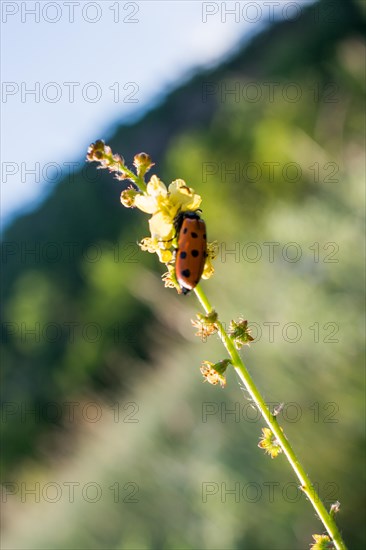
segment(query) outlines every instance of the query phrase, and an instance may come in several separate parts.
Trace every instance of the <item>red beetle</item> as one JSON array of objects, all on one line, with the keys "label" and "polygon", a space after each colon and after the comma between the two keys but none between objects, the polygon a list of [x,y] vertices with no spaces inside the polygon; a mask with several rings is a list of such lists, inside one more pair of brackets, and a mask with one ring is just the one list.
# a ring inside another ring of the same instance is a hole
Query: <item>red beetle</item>
[{"label": "red beetle", "polygon": [[186,212],[180,212],[175,219],[175,226],[177,230],[178,238],[178,247],[176,252],[175,267],[176,277],[183,293],[186,294],[195,288],[199,281],[202,275],[207,255],[207,247],[206,226],[197,211],[188,211]]}]

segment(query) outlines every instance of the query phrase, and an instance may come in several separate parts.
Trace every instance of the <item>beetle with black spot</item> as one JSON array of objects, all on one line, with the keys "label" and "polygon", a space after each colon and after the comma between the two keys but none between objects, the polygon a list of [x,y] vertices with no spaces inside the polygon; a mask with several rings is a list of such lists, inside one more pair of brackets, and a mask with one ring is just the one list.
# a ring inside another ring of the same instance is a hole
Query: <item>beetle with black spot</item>
[{"label": "beetle with black spot", "polygon": [[207,255],[207,247],[206,224],[201,218],[197,211],[188,211],[186,212],[180,212],[176,217],[174,223],[178,237],[178,247],[176,252],[175,267],[176,277],[183,294],[185,294],[194,289],[199,282],[202,275]]}]

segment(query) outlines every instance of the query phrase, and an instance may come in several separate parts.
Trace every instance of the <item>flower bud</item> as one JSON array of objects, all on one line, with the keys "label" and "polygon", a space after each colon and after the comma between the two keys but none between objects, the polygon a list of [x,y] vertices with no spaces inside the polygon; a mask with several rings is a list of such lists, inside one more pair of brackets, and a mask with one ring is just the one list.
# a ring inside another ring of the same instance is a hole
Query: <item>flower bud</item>
[{"label": "flower bud", "polygon": [[138,176],[139,176],[143,177],[147,171],[149,171],[154,164],[151,159],[151,157],[147,154],[142,152],[142,153],[135,155],[133,163],[137,171]]},{"label": "flower bud", "polygon": [[120,196],[120,200],[123,206],[128,207],[126,208],[131,208],[135,206],[135,198],[138,193],[139,192],[130,187],[122,192]]},{"label": "flower bud", "polygon": [[105,152],[105,144],[103,140],[97,140],[96,142],[91,144],[88,148],[87,156],[87,160],[90,162],[96,161],[97,162],[104,158]]},{"label": "flower bud", "polygon": [[214,364],[208,361],[204,361],[200,369],[202,374],[207,382],[213,385],[220,384],[223,389],[226,384],[226,380],[225,373],[229,364],[231,364],[231,359],[226,359],[218,362],[218,363]]},{"label": "flower bud", "polygon": [[326,535],[322,535],[314,534],[316,535],[312,535],[315,542],[310,548],[310,550],[329,550],[334,548],[334,546],[330,538]]},{"label": "flower bud", "polygon": [[251,344],[249,343],[255,339],[250,335],[250,330],[248,327],[248,321],[246,320],[240,319],[237,321],[232,320],[230,323],[229,332],[235,343],[237,349],[241,349],[242,346]]},{"label": "flower bud", "polygon": [[262,449],[273,458],[275,458],[283,451],[271,429],[264,427],[262,430],[262,436],[259,443],[258,442],[258,447]]}]

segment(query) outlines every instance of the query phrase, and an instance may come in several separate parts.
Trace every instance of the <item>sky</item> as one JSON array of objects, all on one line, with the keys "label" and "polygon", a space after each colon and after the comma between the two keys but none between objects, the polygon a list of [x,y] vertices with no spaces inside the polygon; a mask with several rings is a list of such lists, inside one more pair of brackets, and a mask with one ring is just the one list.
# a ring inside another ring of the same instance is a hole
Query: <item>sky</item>
[{"label": "sky", "polygon": [[154,0],[132,1],[110,0],[63,0],[13,1],[1,0],[1,215],[3,227],[22,212],[31,210],[50,192],[58,179],[83,166],[87,146],[99,136],[108,137],[118,123],[138,116],[199,68],[216,64],[233,50],[241,40],[248,38],[275,19],[298,17],[302,10],[313,0],[267,0],[236,2],[208,2],[197,0]]}]

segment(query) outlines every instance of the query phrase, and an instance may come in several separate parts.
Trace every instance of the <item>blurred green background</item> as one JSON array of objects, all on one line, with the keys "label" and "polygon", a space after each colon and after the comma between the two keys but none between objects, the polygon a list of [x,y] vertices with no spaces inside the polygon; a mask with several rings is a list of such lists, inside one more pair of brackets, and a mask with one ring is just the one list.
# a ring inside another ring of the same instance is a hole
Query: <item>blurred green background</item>
[{"label": "blurred green background", "polygon": [[[309,547],[312,533],[324,532],[309,503],[298,493],[296,481],[283,455],[272,461],[257,446],[263,424],[232,372],[225,390],[202,383],[199,367],[202,360],[216,361],[226,356],[217,337],[200,342],[190,321],[199,309],[194,296],[184,297],[164,288],[160,277],[165,268],[154,256],[141,252],[136,243],[148,234],[146,215],[120,206],[121,183],[92,166],[61,182],[38,210],[17,219],[3,235],[2,415],[3,549],[297,549]],[[202,209],[210,240],[219,242],[214,277],[202,285],[225,323],[241,315],[250,321],[256,341],[242,353],[252,375],[269,403],[285,403],[280,422],[328,507],[336,500],[342,502],[338,522],[349,548],[364,548],[364,404],[363,371],[364,308],[363,304],[364,152],[365,23],[363,2],[321,2],[309,7],[297,21],[276,23],[217,68],[198,74],[135,124],[119,126],[109,144],[131,164],[134,153],[146,150],[157,164],[152,170],[166,183],[181,177],[203,197]]]}]

